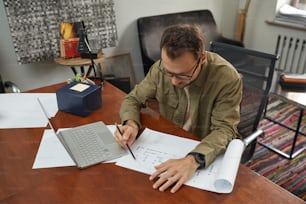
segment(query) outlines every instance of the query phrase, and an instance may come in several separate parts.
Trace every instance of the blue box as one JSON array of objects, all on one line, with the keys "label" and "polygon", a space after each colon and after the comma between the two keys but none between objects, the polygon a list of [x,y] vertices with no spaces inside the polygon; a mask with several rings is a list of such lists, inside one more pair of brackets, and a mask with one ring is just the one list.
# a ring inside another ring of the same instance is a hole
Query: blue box
[{"label": "blue box", "polygon": [[101,87],[96,85],[89,84],[83,83],[73,82],[69,84],[68,84],[61,88],[56,91],[57,102],[59,110],[66,112],[67,112],[81,116],[85,116],[89,115],[89,114],[102,106]]}]

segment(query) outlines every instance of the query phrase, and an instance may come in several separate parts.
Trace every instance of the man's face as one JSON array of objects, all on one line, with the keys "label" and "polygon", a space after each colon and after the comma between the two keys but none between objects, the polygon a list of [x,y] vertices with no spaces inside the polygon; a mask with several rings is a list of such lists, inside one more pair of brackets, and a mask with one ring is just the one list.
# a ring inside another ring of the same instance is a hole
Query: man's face
[{"label": "man's face", "polygon": [[186,52],[178,58],[172,59],[167,56],[166,52],[163,47],[161,51],[161,60],[160,69],[163,73],[169,77],[169,79],[173,85],[179,88],[183,88],[189,84],[194,80],[196,79],[200,71],[200,67],[202,64],[203,60],[203,56],[199,59],[195,59],[192,53],[190,52]]}]

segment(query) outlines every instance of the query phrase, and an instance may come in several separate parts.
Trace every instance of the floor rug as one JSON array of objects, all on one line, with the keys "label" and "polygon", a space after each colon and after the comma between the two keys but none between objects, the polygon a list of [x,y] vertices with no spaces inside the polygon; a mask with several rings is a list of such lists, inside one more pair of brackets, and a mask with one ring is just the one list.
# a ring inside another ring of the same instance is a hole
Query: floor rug
[{"label": "floor rug", "polygon": [[[306,150],[293,159],[287,159],[266,148],[261,145],[257,144],[255,153],[252,159],[247,165],[250,168],[261,175],[269,179],[276,184],[282,187],[305,201],[306,199]],[[268,120],[264,119],[260,121],[260,126],[264,131],[266,133],[257,140],[273,146],[282,151],[289,153],[291,148],[294,135],[294,132],[287,129]],[[299,112],[297,108],[279,100],[271,100],[268,106],[268,110],[267,114],[274,119],[287,125],[294,128],[296,127],[299,114]],[[306,137],[302,135],[299,135],[296,144],[295,151],[306,145]],[[304,109],[304,115],[301,124],[300,132],[306,133],[306,112]]]}]

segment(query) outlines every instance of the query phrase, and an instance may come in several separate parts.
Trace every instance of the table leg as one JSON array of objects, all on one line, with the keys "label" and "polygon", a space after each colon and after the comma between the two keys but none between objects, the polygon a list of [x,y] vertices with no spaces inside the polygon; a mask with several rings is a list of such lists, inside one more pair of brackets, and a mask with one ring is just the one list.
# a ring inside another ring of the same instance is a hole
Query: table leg
[{"label": "table leg", "polygon": [[293,128],[279,122],[274,120],[270,117],[266,116],[266,110],[265,108],[264,114],[264,118],[287,129],[291,131],[294,131],[295,133],[292,144],[291,149],[289,154],[286,153],[272,146],[265,144],[264,142],[258,141],[259,144],[271,150],[288,159],[292,159],[294,158],[305,150],[306,148],[305,146],[298,150],[294,153],[294,151],[296,144],[297,138],[299,135],[300,134],[305,136],[305,133],[301,132],[300,131],[300,127],[302,120],[304,112],[304,109],[300,109],[299,114],[299,116],[296,129],[293,129]]},{"label": "table leg", "polygon": [[102,63],[98,63],[98,68],[97,73],[98,71],[98,77],[101,81],[101,85],[103,86],[104,82],[103,69],[102,65],[100,64]]},{"label": "table leg", "polygon": [[[86,77],[91,77],[89,76],[92,70],[93,68],[94,70],[94,66],[93,65],[89,65],[88,69],[86,73]],[[95,70],[94,71],[95,73]]]},{"label": "table leg", "polygon": [[[304,110],[302,109],[300,109],[300,111],[297,125],[294,138],[290,154],[290,156],[289,154],[290,158],[294,158],[293,157],[294,150],[296,143],[297,138],[300,132],[299,129],[300,131],[300,127],[303,116]],[[304,148],[300,148],[302,149],[297,152],[300,152],[302,150],[306,149]],[[297,153],[294,154],[295,155],[297,155]]]},{"label": "table leg", "polygon": [[85,73],[84,69],[84,66],[80,66],[81,74],[83,77]]},{"label": "table leg", "polygon": [[71,66],[71,69],[76,77],[77,73],[77,72],[74,66]]}]

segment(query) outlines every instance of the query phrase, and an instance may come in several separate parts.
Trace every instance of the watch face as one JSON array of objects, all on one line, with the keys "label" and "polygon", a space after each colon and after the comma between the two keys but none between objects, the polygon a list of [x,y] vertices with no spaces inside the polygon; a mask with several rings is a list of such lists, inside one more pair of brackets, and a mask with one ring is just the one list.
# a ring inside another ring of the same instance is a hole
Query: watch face
[{"label": "watch face", "polygon": [[195,154],[195,158],[198,164],[199,163],[200,164],[200,168],[206,167],[205,166],[205,156],[203,154],[197,153]]},{"label": "watch face", "polygon": [[199,165],[200,163],[199,169],[204,168],[205,166],[205,155],[199,153],[193,152],[189,153],[189,155],[192,155],[195,159],[195,160]]},{"label": "watch face", "polygon": [[206,160],[204,160],[204,156],[200,154],[196,154],[196,157],[197,161],[200,161],[198,162],[202,163]]}]

